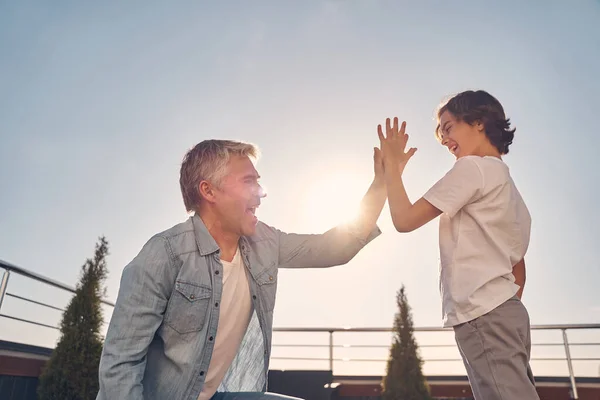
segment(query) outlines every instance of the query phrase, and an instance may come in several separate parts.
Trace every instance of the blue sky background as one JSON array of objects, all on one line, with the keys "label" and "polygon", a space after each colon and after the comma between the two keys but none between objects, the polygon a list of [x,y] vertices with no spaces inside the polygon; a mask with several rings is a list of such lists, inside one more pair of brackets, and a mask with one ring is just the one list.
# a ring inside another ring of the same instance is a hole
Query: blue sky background
[{"label": "blue sky background", "polygon": [[[518,131],[506,162],[533,215],[533,226],[524,299],[534,324],[600,322],[598,185],[600,181],[598,118],[600,83],[600,1],[431,2],[386,1],[222,2],[217,5],[200,2],[73,2],[0,2],[0,258],[74,286],[84,260],[92,255],[97,236],[106,235],[110,244],[108,298],[115,299],[122,270],[151,236],[187,218],[178,187],[179,164],[186,150],[205,138],[232,138],[257,143],[264,154],[257,165],[269,194],[258,213],[262,220],[285,231],[320,232],[332,226],[359,202],[372,177],[372,147],[377,144],[376,125],[392,115],[407,120],[413,146],[420,148],[404,175],[409,195],[415,201],[453,164],[453,158],[433,139],[434,111],[441,100],[461,90],[483,88],[499,98]],[[411,234],[395,234],[386,207],[380,223],[384,233],[346,266],[325,270],[281,271],[275,326],[391,326],[395,310],[395,292],[405,283],[416,326],[439,326],[437,222]],[[0,338],[52,344],[57,334],[0,319]],[[16,293],[65,305],[67,296],[12,276],[9,288]],[[8,297],[2,313],[34,315],[38,310]],[[37,318],[56,324],[59,314],[43,311]],[[585,363],[594,375],[599,364]]]}]

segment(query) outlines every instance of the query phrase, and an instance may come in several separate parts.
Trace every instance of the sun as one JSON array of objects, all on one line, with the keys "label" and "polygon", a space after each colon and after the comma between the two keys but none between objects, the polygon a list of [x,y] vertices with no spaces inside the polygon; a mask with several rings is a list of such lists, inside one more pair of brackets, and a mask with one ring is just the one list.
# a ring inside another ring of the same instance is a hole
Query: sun
[{"label": "sun", "polygon": [[364,183],[364,179],[359,179],[356,176],[349,173],[338,172],[336,173],[329,173],[318,178],[310,185],[305,193],[305,197],[303,201],[303,222],[310,228],[324,231],[341,223],[348,222],[357,216],[360,208],[360,201],[366,192],[367,188]]}]

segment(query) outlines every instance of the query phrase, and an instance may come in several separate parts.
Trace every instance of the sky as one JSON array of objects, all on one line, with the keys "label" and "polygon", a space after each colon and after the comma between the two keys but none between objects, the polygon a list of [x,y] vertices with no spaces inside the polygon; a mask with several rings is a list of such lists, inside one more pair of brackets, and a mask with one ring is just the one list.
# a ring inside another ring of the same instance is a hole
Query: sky
[{"label": "sky", "polygon": [[[403,175],[410,198],[415,201],[453,165],[453,157],[433,138],[435,108],[452,94],[469,89],[486,89],[501,101],[517,132],[506,163],[533,216],[524,299],[533,324],[600,323],[599,213],[597,207],[600,178],[598,119],[600,83],[600,1],[500,2],[388,1],[222,2],[214,4],[199,2],[1,2],[0,12],[0,259],[73,286],[86,259],[92,256],[98,236],[105,235],[109,242],[107,298],[115,301],[122,270],[151,236],[188,218],[179,192],[179,166],[186,151],[204,138],[240,139],[260,146],[262,155],[257,166],[268,194],[258,212],[260,220],[287,232],[321,233],[346,218],[357,205],[372,180],[372,150],[378,143],[375,126],[393,115],[406,120],[412,146],[419,148]],[[386,206],[379,221],[383,234],[346,265],[324,270],[281,270],[274,323],[275,327],[390,327],[394,321],[396,290],[405,285],[416,326],[441,326],[441,308],[438,287],[438,252],[437,221],[407,235],[395,232]],[[0,338],[52,346],[58,337],[55,331],[0,319]],[[69,296],[13,275],[8,290],[64,307]],[[57,324],[61,313],[43,310],[7,297],[1,312]],[[537,362],[533,372],[565,372],[564,366]],[[575,369],[593,375],[600,373],[599,363],[581,362]],[[382,373],[384,364],[372,363],[359,372]],[[598,332],[579,334],[600,342]]]}]

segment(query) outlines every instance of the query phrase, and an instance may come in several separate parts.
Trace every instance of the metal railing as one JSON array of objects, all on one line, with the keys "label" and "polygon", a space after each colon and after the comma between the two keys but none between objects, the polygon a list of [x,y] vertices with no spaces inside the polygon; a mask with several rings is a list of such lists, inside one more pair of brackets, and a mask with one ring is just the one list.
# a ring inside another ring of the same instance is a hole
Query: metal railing
[{"label": "metal railing", "polygon": [[[53,329],[59,329],[59,327],[42,323],[40,322],[5,314],[2,313],[2,307],[5,296],[11,297],[23,301],[60,311],[64,311],[64,309],[23,296],[18,295],[7,290],[10,276],[13,273],[42,283],[74,294],[76,293],[76,289],[68,285],[51,279],[44,276],[14,265],[0,260],[0,268],[5,269],[0,284],[0,318],[5,318]],[[114,307],[114,303],[104,299],[103,298],[102,303],[109,306]]]},{"label": "metal railing", "polygon": [[[305,344],[301,343],[281,344],[274,343],[273,348],[319,348],[328,350],[328,357],[285,357],[273,356],[272,360],[278,360],[318,362],[328,362],[329,370],[334,371],[334,362],[357,362],[361,363],[376,362],[385,362],[387,359],[369,358],[336,358],[336,350],[343,348],[389,349],[391,343],[383,344],[336,344],[334,335],[344,333],[393,333],[392,328],[332,328],[319,327],[315,328],[274,328],[274,333],[297,333],[301,334],[320,333],[328,334],[328,341],[323,344]],[[0,284],[0,318],[4,318],[53,329],[59,329],[59,327],[28,319],[2,313],[2,307],[5,296],[11,297],[17,300],[34,304],[59,311],[64,311],[62,308],[8,291],[9,280],[11,273],[72,293],[76,292],[75,288],[0,260],[0,268],[4,270]],[[562,342],[538,343],[533,343],[533,346],[563,346],[565,353],[565,357],[544,357],[532,358],[532,361],[562,361],[566,362],[568,370],[573,399],[578,399],[577,389],[573,365],[573,361],[600,361],[598,357],[571,357],[571,351],[572,347],[587,346],[600,346],[600,341],[569,343],[567,331],[584,330],[600,330],[600,324],[566,324],[564,325],[535,325],[531,327],[532,331],[558,331],[562,333]],[[417,333],[428,332],[450,332],[452,328],[423,327],[417,327],[413,330]],[[423,358],[424,363],[443,362],[462,362],[461,358]],[[455,348],[456,344],[420,344],[419,348]],[[109,306],[114,307],[114,303],[104,299],[102,303]]]},{"label": "metal railing", "polygon": [[[328,348],[329,357],[284,357],[272,356],[273,360],[303,361],[316,362],[328,362],[330,371],[334,371],[334,362],[357,362],[361,363],[386,362],[388,358],[335,358],[335,349],[365,348],[370,349],[384,348],[389,349],[390,345],[372,344],[336,344],[334,335],[344,333],[394,333],[392,328],[318,328],[274,328],[274,332],[285,333],[323,333],[328,334],[328,344],[282,344],[274,343],[273,348]],[[560,346],[564,348],[565,357],[532,357],[530,361],[564,361],[567,365],[573,399],[578,399],[577,388],[573,366],[573,361],[600,361],[600,357],[571,357],[571,348],[583,346],[594,346],[600,348],[600,334],[596,341],[588,342],[579,342],[569,343],[566,331],[585,330],[592,330],[600,332],[600,324],[558,324],[554,325],[531,325],[531,331],[559,331],[562,335],[562,342],[545,342],[533,343],[532,346],[545,347]],[[414,333],[433,332],[451,332],[453,328],[423,327],[414,327]],[[423,358],[424,363],[443,362],[462,362],[462,358]],[[420,344],[418,348],[456,348],[456,344]]]}]

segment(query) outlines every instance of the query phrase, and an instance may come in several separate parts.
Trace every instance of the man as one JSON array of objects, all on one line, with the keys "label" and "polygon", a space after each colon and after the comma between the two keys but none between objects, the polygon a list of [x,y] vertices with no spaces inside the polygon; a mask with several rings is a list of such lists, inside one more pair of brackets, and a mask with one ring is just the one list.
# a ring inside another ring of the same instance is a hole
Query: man
[{"label": "man", "polygon": [[258,221],[254,212],[266,195],[259,184],[259,175],[252,162],[258,151],[253,145],[226,140],[205,140],[187,153],[181,167],[180,184],[186,210],[195,214],[185,222],[152,237],[123,271],[118,297],[106,338],[100,364],[100,389],[97,400],[191,400],[284,399],[289,397],[265,393],[271,345],[273,315],[279,267],[328,267],[347,263],[370,241],[381,233],[376,224],[386,199],[382,157],[377,148],[374,154],[375,178],[362,202],[360,216],[351,224],[334,228],[321,235],[287,234]]}]

